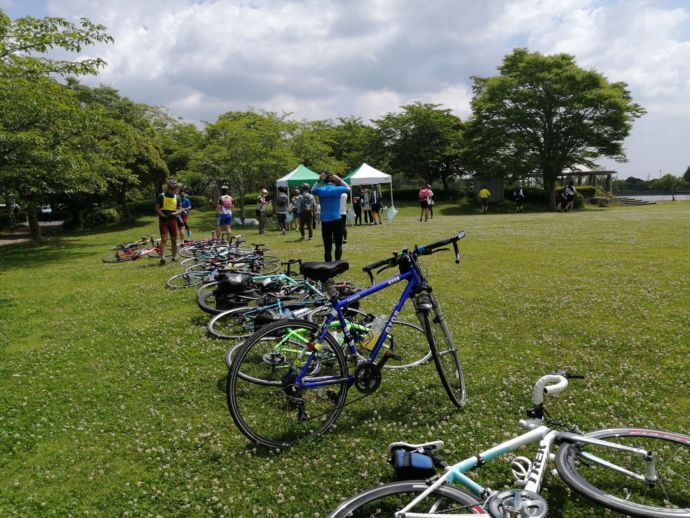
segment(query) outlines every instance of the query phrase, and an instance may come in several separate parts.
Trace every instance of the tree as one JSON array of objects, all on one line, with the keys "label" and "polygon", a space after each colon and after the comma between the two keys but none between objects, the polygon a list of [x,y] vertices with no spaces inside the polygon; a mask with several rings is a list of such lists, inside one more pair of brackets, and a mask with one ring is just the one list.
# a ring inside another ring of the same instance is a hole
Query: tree
[{"label": "tree", "polygon": [[102,25],[93,24],[83,17],[78,26],[60,18],[20,18],[13,21],[0,9],[0,191],[11,192],[27,205],[32,238],[39,241],[41,237],[36,215],[38,203],[49,193],[85,189],[93,190],[100,180],[89,164],[95,157],[88,147],[82,130],[87,121],[74,95],[48,75],[95,74],[106,63],[100,58],[73,60],[48,58],[42,55],[52,49],[60,49],[68,53],[79,53],[83,47],[97,43],[113,41]]},{"label": "tree", "polygon": [[686,170],[683,176],[684,181],[690,184],[690,165]]},{"label": "tree", "polygon": [[31,233],[34,240],[40,240],[41,236],[37,218],[37,208],[47,200],[51,193],[91,190],[102,180],[93,164],[98,158],[89,145],[86,129],[89,125],[89,121],[73,93],[52,79],[41,76],[30,78],[19,75],[13,76],[6,72],[0,75],[0,191],[12,193],[27,209]]},{"label": "tree", "polygon": [[622,143],[631,130],[633,121],[645,113],[644,109],[632,100],[626,84],[621,82],[610,82],[600,73],[579,68],[572,55],[562,54],[546,56],[523,49],[517,49],[505,57],[498,76],[487,78],[474,77],[472,108],[473,114],[466,127],[467,149],[465,155],[468,167],[480,174],[495,175],[536,176],[542,179],[545,190],[550,193],[550,205],[553,210],[556,205],[555,191],[556,180],[564,169],[578,164],[593,166],[593,159],[604,156],[622,161],[626,159]]},{"label": "tree", "polygon": [[0,8],[0,66],[29,75],[42,74],[56,74],[61,76],[94,74],[107,63],[100,58],[73,60],[60,60],[47,58],[42,55],[57,47],[67,52],[80,53],[83,47],[98,43],[113,43],[113,38],[107,34],[105,26],[91,23],[87,18],[81,18],[78,26],[62,18],[48,17],[38,19],[31,17],[19,18],[13,21]]},{"label": "tree", "polygon": [[327,171],[338,174],[346,172],[347,165],[333,157],[334,140],[330,130],[329,122],[316,120],[318,121],[286,122],[289,132],[288,145],[296,160],[295,166],[301,163],[317,171]]},{"label": "tree", "polygon": [[220,116],[216,122],[208,125],[205,129],[205,144],[192,162],[192,168],[217,183],[228,183],[233,193],[239,193],[241,216],[245,218],[245,194],[251,191],[267,185],[276,178],[277,172],[289,170],[290,165],[295,164],[295,158],[286,142],[287,129],[286,116],[268,112],[249,112],[229,112]]},{"label": "tree", "polygon": [[335,159],[345,164],[345,171],[352,171],[365,162],[381,169],[388,169],[381,143],[381,135],[375,128],[366,124],[359,117],[339,117],[335,123],[331,122],[328,131],[331,148]]},{"label": "tree", "polygon": [[652,182],[653,187],[657,189],[669,191],[672,197],[672,201],[676,201],[675,198],[675,193],[683,188],[687,185],[683,178],[674,176],[675,175],[667,174]]},{"label": "tree", "polygon": [[462,132],[463,128],[462,121],[447,109],[440,108],[438,104],[425,104],[419,102],[402,107],[403,113],[389,113],[381,119],[373,121],[381,135],[382,144],[388,155],[391,166],[409,177],[420,177],[428,184],[435,180],[441,180],[447,189],[449,177],[462,173],[461,152],[463,148]]}]

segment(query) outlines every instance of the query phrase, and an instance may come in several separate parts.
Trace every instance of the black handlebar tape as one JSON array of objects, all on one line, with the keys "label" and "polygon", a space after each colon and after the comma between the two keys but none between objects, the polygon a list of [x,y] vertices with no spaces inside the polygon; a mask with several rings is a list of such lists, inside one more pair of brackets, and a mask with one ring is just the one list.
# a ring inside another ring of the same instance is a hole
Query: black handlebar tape
[{"label": "black handlebar tape", "polygon": [[390,262],[393,258],[386,258],[367,265],[363,267],[363,271],[365,272],[373,270],[380,267],[381,266],[389,264]]}]

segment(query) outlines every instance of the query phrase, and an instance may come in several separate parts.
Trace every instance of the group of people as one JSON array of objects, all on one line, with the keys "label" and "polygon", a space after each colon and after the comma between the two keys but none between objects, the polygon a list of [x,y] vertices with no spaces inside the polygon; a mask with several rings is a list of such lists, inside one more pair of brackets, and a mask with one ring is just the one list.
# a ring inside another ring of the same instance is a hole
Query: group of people
[{"label": "group of people", "polygon": [[382,194],[375,188],[364,187],[353,194],[352,201],[352,206],[354,214],[354,225],[368,224],[373,225],[378,224],[382,224],[381,215],[382,207]]}]

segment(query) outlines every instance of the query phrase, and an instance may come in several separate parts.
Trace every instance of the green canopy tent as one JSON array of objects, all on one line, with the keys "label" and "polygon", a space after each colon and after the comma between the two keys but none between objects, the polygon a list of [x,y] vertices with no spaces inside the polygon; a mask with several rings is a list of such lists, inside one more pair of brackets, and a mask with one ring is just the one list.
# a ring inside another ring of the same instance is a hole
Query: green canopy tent
[{"label": "green canopy tent", "polygon": [[307,183],[311,185],[319,179],[319,174],[318,174],[302,164],[299,165],[299,166],[289,173],[276,181],[276,187],[284,186],[289,188],[300,187],[303,183]]}]

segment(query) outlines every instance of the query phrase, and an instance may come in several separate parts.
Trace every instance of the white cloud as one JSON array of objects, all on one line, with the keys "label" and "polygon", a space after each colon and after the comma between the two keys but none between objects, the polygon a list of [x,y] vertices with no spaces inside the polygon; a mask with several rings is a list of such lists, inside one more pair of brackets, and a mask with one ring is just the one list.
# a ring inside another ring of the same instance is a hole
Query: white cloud
[{"label": "white cloud", "polygon": [[[222,112],[250,107],[292,112],[296,118],[328,118],[351,115],[373,119],[412,101],[442,103],[464,119],[468,117],[472,75],[493,75],[502,58],[516,46],[547,53],[565,52],[574,54],[580,66],[597,69],[611,80],[628,82],[634,99],[649,110],[644,139],[634,137],[642,131],[636,127],[628,145],[632,162],[623,168],[633,173],[675,155],[665,147],[673,138],[664,138],[663,115],[671,114],[686,121],[685,135],[690,127],[690,6],[668,0],[496,0],[488,3],[471,0],[426,0],[423,4],[414,0],[284,0],[195,0],[45,0],[43,7],[49,14],[76,19],[79,15],[107,25],[116,43],[88,50],[89,54],[103,56],[110,65],[98,78],[86,80],[91,84],[107,83],[136,101],[167,106],[175,113],[191,120],[214,120]],[[682,158],[677,157],[660,167],[680,169]]]}]

